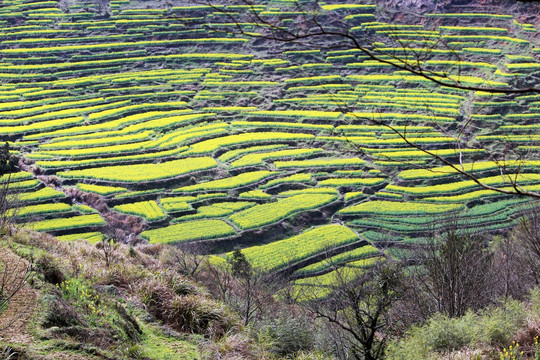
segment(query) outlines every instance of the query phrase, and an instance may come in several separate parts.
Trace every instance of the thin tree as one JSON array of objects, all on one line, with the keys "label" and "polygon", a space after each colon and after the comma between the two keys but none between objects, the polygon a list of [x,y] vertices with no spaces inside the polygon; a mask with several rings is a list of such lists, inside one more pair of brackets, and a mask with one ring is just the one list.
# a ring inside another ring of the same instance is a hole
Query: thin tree
[{"label": "thin tree", "polygon": [[[4,146],[0,149],[0,238],[10,234],[10,226],[16,216],[18,204],[17,194],[13,187],[12,182],[11,174],[17,170],[18,158],[10,153],[9,144],[6,142]],[[27,261],[22,258],[13,256],[9,256],[0,258],[0,314],[8,308],[9,304],[26,285],[33,273],[33,260]],[[22,313],[20,313],[7,319],[0,325],[0,332],[5,330],[18,320]]]},{"label": "thin tree", "polygon": [[6,142],[4,146],[0,150],[0,236],[9,232],[9,227],[16,215],[18,206],[17,192],[12,185],[12,173],[17,170],[18,158],[10,153],[9,144]]},{"label": "thin tree", "polygon": [[443,313],[450,317],[458,317],[464,315],[468,309],[478,309],[487,305],[493,298],[490,293],[492,289],[492,253],[486,245],[487,241],[484,236],[464,231],[459,231],[456,224],[450,223],[445,228],[440,236],[432,235],[425,244],[419,244],[414,248],[412,256],[418,261],[418,265],[412,273],[412,281],[416,286],[414,291],[420,293],[423,300],[421,305],[428,312],[423,315],[427,318],[431,314],[437,312]]},{"label": "thin tree", "polygon": [[280,277],[274,274],[265,274],[257,269],[253,269],[251,265],[243,253],[238,249],[233,252],[229,261],[231,274],[233,279],[231,291],[229,293],[228,302],[241,316],[244,326],[248,325],[261,317],[264,312],[270,311],[274,302],[274,290],[279,289],[282,284]]},{"label": "thin tree", "polygon": [[[18,257],[14,263],[12,258],[7,259],[5,258],[0,259],[0,314],[6,310],[10,303],[27,284],[30,278],[32,277],[34,270],[32,261],[27,261],[22,258]],[[6,330],[22,316],[27,309],[23,309],[21,312],[4,320],[0,325],[0,333]]]},{"label": "thin tree", "polygon": [[538,286],[540,283],[540,203],[533,203],[528,209],[525,216],[520,219],[516,228],[511,232],[509,240],[513,249],[514,254],[513,259],[516,263],[515,266],[518,267],[521,275],[520,281],[532,283],[531,286]]},{"label": "thin tree", "polygon": [[[316,317],[327,321],[334,329],[333,333],[341,347],[340,351],[343,357],[366,360],[382,359],[384,355],[388,334],[387,330],[392,321],[391,316],[391,309],[404,294],[403,279],[404,273],[401,265],[395,262],[385,260],[378,262],[368,269],[356,269],[348,267],[342,267],[335,270],[335,280],[320,287],[311,285],[303,288],[301,298],[310,299],[301,303],[304,307]],[[320,290],[329,288],[328,295],[322,295]]]}]

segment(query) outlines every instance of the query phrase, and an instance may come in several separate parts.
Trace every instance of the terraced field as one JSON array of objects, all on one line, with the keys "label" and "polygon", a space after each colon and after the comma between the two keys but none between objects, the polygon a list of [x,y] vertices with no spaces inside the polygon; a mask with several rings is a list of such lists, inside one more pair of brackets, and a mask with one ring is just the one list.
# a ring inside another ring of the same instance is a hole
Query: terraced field
[{"label": "terraced field", "polygon": [[[81,2],[4,0],[0,12],[0,135],[22,159],[23,170],[12,177],[12,187],[22,191],[18,221],[40,231],[49,231],[68,241],[77,238],[100,241],[108,225],[120,227],[119,240],[145,239],[151,242],[179,243],[200,241],[224,256],[236,246],[241,246],[252,263],[263,271],[290,271],[298,285],[309,285],[311,276],[331,282],[332,268],[326,258],[350,268],[369,266],[371,260],[383,255],[381,241],[408,242],[442,226],[445,219],[460,214],[459,225],[480,231],[508,229],[515,224],[528,200],[483,189],[410,145],[401,137],[451,162],[461,163],[491,186],[509,187],[512,180],[502,175],[492,157],[501,147],[526,156],[525,163],[507,161],[505,168],[520,167],[519,184],[532,191],[540,191],[540,94],[501,95],[440,87],[420,76],[397,70],[392,64],[396,57],[421,61],[425,68],[472,86],[510,87],[539,85],[540,49],[536,27],[506,13],[467,13],[427,14],[413,23],[386,23],[370,0],[360,4],[324,3],[320,17],[342,20],[354,36],[374,38],[372,49],[387,62],[375,62],[356,48],[308,48],[292,43],[272,43],[246,35],[231,35],[233,25],[223,11],[244,11],[230,4],[216,7],[175,3],[167,9],[149,8],[153,2],[114,0],[107,6]],[[284,27],[293,26],[298,17],[295,1],[258,2],[252,9],[265,19],[273,19]],[[265,30],[252,24],[241,24],[255,36]]]}]

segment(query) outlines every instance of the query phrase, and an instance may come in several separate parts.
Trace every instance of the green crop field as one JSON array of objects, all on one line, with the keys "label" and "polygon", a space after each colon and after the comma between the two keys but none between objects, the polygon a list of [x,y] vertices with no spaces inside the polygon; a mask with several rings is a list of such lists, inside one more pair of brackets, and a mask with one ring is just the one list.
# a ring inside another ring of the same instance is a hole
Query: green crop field
[{"label": "green crop field", "polygon": [[[12,152],[22,158],[20,171],[0,179],[0,183],[9,181],[21,204],[17,220],[36,230],[54,233],[64,240],[84,239],[93,243],[105,238],[107,221],[130,219],[135,224],[129,238],[154,243],[206,242],[215,254],[227,258],[235,247],[241,247],[253,266],[265,272],[282,271],[297,263],[295,286],[332,283],[334,263],[351,273],[389,255],[381,244],[386,238],[396,242],[422,236],[457,215],[460,228],[474,225],[476,231],[504,231],[515,225],[529,201],[479,186],[478,182],[507,191],[540,191],[540,96],[529,92],[510,94],[487,92],[482,88],[538,87],[540,52],[537,29],[510,13],[476,12],[460,9],[446,13],[427,13],[416,19],[390,23],[378,13],[376,2],[340,3],[333,0],[318,4],[317,18],[343,24],[347,33],[364,40],[377,61],[351,45],[287,43],[277,43],[257,37],[269,29],[241,16],[245,8],[219,4],[215,7],[172,2],[166,10],[159,2],[117,1],[100,9],[47,1],[44,9],[39,2],[8,0],[0,11],[0,142],[8,142]],[[302,1],[262,1],[250,8],[264,19],[289,29],[306,13],[296,8]],[[432,79],[404,70],[410,65],[429,70]],[[232,24],[228,11],[242,18],[240,24]],[[455,84],[475,88],[471,90],[454,89]],[[236,34],[237,25],[243,27],[244,34]],[[460,175],[460,169],[476,178]]]}]

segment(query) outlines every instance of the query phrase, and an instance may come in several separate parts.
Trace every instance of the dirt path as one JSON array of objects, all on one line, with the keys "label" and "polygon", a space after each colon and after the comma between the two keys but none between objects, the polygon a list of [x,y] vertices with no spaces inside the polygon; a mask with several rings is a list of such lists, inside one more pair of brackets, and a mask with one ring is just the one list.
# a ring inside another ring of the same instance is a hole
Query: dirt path
[{"label": "dirt path", "polygon": [[[26,284],[22,287],[10,301],[6,310],[0,314],[0,340],[10,342],[21,344],[31,344],[34,338],[27,332],[26,328],[36,307],[37,291]],[[4,247],[0,247],[0,256],[2,268],[0,272],[0,284],[5,273],[12,275],[7,283],[19,283],[24,276],[29,263]]]}]

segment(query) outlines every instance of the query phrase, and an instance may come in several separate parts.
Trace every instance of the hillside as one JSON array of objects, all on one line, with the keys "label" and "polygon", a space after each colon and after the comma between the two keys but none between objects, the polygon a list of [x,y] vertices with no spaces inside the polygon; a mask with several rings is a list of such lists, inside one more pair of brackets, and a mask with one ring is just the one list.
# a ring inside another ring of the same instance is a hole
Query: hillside
[{"label": "hillside", "polygon": [[[246,16],[246,8],[236,4],[216,6],[119,0],[107,2],[40,1],[6,0],[0,10],[0,134],[21,159],[21,171],[11,176],[12,187],[22,191],[17,221],[35,230],[57,235],[60,240],[84,239],[97,243],[106,236],[125,243],[176,244],[199,242],[207,253],[225,254],[240,246],[248,260],[262,271],[292,274],[301,286],[329,279],[330,266],[320,261],[330,255],[343,266],[364,267],[382,255],[404,256],[391,245],[406,245],[430,234],[459,213],[458,225],[479,231],[503,232],[514,226],[530,199],[482,188],[443,163],[458,164],[489,186],[508,191],[515,186],[533,192],[540,191],[539,127],[540,95],[529,93],[502,94],[437,86],[426,78],[396,69],[392,62],[419,62],[434,75],[466,87],[506,89],[538,87],[540,70],[537,13],[502,1],[483,7],[451,2],[431,10],[416,1],[419,13],[385,18],[385,2],[356,4],[324,3],[318,7],[320,20],[369,41],[370,49],[387,63],[375,61],[349,44],[326,39],[308,45],[262,39],[265,28],[251,23],[241,23],[245,35],[236,35],[229,15]],[[259,2],[250,10],[286,29],[304,26],[309,17],[290,1]]]},{"label": "hillside", "polygon": [[205,290],[190,279],[179,274],[174,264],[169,260],[178,250],[159,246],[133,248],[119,243],[109,253],[109,263],[105,262],[104,251],[83,241],[62,242],[49,235],[37,234],[27,230],[21,230],[11,236],[4,236],[0,243],[2,282],[2,293],[7,294],[20,283],[21,288],[3,309],[3,299],[0,310],[0,359],[146,359],[179,359],[177,360],[251,358],[256,352],[251,340],[244,335],[236,316],[221,303],[212,299]]}]

